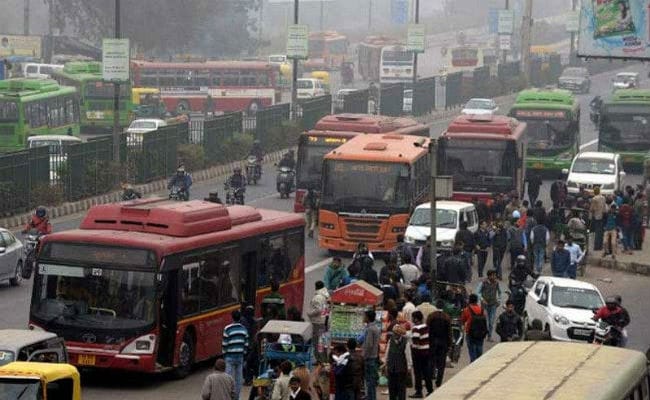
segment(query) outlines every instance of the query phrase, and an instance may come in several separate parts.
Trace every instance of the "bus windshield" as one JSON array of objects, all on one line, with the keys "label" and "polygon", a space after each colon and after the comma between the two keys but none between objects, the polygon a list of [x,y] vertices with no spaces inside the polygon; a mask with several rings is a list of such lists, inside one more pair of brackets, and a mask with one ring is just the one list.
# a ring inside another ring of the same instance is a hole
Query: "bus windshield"
[{"label": "bus windshield", "polygon": [[608,143],[618,149],[625,150],[646,150],[650,149],[650,113],[604,113],[601,119],[600,134],[601,141]]},{"label": "bus windshield", "polygon": [[[506,192],[513,189],[516,170],[516,154],[514,146],[508,146],[509,142],[493,140],[467,139],[453,139],[445,141],[444,152],[442,163],[442,175],[453,175],[453,190],[458,191],[489,192]],[[494,160],[494,162],[485,162],[485,160]]]},{"label": "bus windshield", "polygon": [[408,207],[408,199],[409,167],[404,164],[382,162],[327,160],[324,164],[324,173],[322,203],[331,206],[337,205],[347,211],[360,210],[364,209],[368,212],[377,212],[389,209]]},{"label": "bus windshield", "polygon": [[[85,85],[84,94],[86,98],[94,98],[109,99],[113,99],[114,93],[114,85],[109,83],[105,83],[100,81],[94,82],[87,82]],[[122,84],[120,87],[120,98],[130,98],[131,96],[130,89],[129,85]]]},{"label": "bus windshield", "polygon": [[322,172],[322,164],[324,156],[330,151],[338,146],[338,143],[332,146],[312,145],[306,144],[300,147],[298,151],[297,184],[299,188],[306,188],[310,185],[319,185]]},{"label": "bus windshield", "polygon": [[407,65],[413,62],[413,53],[410,51],[404,51],[388,50],[383,52],[382,56],[382,60],[383,64],[387,65],[391,64],[396,65]]},{"label": "bus windshield", "polygon": [[41,386],[39,379],[26,379],[4,378],[0,380],[0,399],[5,400],[35,400],[42,399]]},{"label": "bus windshield", "polygon": [[527,124],[528,146],[528,152],[531,154],[541,154],[550,151],[561,149],[569,146],[574,143],[576,131],[574,126],[570,120],[551,120],[529,119],[523,119]]},{"label": "bus windshield", "polygon": [[0,122],[17,122],[19,118],[18,113],[18,108],[16,103],[12,102],[0,101]]}]

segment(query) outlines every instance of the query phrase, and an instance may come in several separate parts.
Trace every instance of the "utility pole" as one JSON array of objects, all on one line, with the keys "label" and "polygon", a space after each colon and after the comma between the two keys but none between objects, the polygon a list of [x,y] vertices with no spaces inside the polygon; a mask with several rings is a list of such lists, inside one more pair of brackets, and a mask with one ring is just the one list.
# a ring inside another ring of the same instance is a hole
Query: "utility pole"
[{"label": "utility pole", "polygon": [[436,200],[437,196],[436,189],[437,167],[437,139],[430,139],[429,146],[430,172],[431,176],[430,197],[430,233],[429,237],[430,247],[430,270],[434,294],[436,296],[438,287],[437,282],[437,243],[436,228],[437,224],[436,219]]},{"label": "utility pole", "polygon": [[[507,50],[503,48],[501,58],[501,63],[504,64],[507,62]],[[509,0],[505,0],[505,10],[509,10]],[[500,34],[496,35],[499,36],[499,35]]]},{"label": "utility pole", "polygon": [[324,0],[320,0],[320,14],[319,25],[319,29],[322,33],[324,30]]},{"label": "utility pole", "polygon": [[264,5],[264,0],[262,0],[260,3],[259,19],[258,38],[257,50],[258,55],[260,55],[262,47],[261,45],[262,41],[263,34],[264,14],[263,15]]},{"label": "utility pole", "polygon": [[[574,59],[575,61],[575,32],[571,30],[570,37],[570,54],[569,65],[573,65],[575,64]],[[575,12],[577,4],[577,0],[572,0],[572,11]]]},{"label": "utility pole", "polygon": [[30,29],[30,0],[24,0],[24,20],[23,33],[25,36],[29,35]]},{"label": "utility pole", "polygon": [[370,34],[372,27],[372,16],[373,0],[369,0],[368,19],[368,31]]},{"label": "utility pole", "polygon": [[524,7],[521,30],[521,65],[522,71],[527,82],[528,82],[530,73],[530,55],[531,33],[533,21],[532,18],[532,0],[525,0]]},{"label": "utility pole", "polygon": [[[113,116],[113,133],[112,137],[113,141],[113,159],[116,163],[120,162],[120,120],[119,106],[120,92],[120,83],[116,80],[114,83],[114,93]],[[117,40],[121,38],[120,9],[120,4],[121,0],[115,0],[114,19],[115,17],[114,26],[114,36]]]},{"label": "utility pole", "polygon": [[[414,51],[413,77],[413,89],[417,83],[418,77],[418,52]],[[419,4],[420,4],[419,0],[415,0],[415,14],[414,21],[416,25],[419,24]]]},{"label": "utility pole", "polygon": [[[297,98],[297,91],[298,69],[298,58],[293,58],[292,78],[291,97],[292,115],[294,119],[296,114]],[[299,0],[294,0],[294,18],[293,22],[296,26],[299,22]]]}]

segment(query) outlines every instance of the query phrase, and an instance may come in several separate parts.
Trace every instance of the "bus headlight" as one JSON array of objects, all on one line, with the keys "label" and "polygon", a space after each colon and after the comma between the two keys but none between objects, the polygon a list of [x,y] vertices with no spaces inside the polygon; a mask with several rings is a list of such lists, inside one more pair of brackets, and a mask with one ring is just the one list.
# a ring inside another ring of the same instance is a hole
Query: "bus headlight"
[{"label": "bus headlight", "polygon": [[152,354],[154,351],[156,340],[156,335],[148,334],[137,338],[128,344],[121,352],[123,354]]},{"label": "bus headlight", "polygon": [[391,230],[392,233],[401,233],[405,232],[406,228],[407,227],[393,227]]},{"label": "bus headlight", "polygon": [[321,223],[321,227],[324,229],[328,229],[333,230],[335,228],[334,225],[335,224],[325,223]]}]

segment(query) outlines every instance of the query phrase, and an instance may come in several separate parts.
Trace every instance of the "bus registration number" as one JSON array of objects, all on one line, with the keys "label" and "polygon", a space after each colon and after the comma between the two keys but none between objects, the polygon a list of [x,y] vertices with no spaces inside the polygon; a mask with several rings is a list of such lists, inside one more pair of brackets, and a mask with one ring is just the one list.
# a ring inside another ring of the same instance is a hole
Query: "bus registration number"
[{"label": "bus registration number", "polygon": [[86,114],[87,119],[101,119],[105,118],[105,113],[101,111],[87,111]]},{"label": "bus registration number", "polygon": [[542,169],[544,168],[544,164],[539,162],[537,162],[532,165],[532,168],[537,169]]},{"label": "bus registration number", "polygon": [[95,365],[95,355],[78,354],[77,364],[80,365],[88,365],[90,366]]}]

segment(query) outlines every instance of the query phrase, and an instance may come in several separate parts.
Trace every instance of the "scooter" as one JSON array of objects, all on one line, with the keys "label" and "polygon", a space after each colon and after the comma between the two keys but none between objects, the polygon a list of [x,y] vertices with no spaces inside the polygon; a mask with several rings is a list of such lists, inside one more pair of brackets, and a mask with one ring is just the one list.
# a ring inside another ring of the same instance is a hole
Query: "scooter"
[{"label": "scooter", "polygon": [[288,198],[295,188],[293,183],[295,174],[292,168],[287,167],[283,166],[278,168],[278,174],[276,180],[276,184],[277,190],[280,194],[280,198]]},{"label": "scooter", "polygon": [[189,200],[186,191],[182,189],[178,186],[174,186],[170,189],[169,198],[170,200],[177,201],[185,201]]},{"label": "scooter", "polygon": [[232,189],[228,183],[224,183],[224,190],[226,194],[226,198],[225,203],[227,205],[244,205],[244,198],[245,188],[241,187],[236,189]]},{"label": "scooter", "polygon": [[256,156],[252,155],[248,155],[246,162],[246,176],[247,182],[255,184],[260,180],[261,176],[261,166]]},{"label": "scooter", "polygon": [[595,330],[594,335],[593,343],[599,345],[618,347],[621,343],[622,337],[622,332],[616,327],[607,323],[607,322],[601,319],[597,321]]}]

